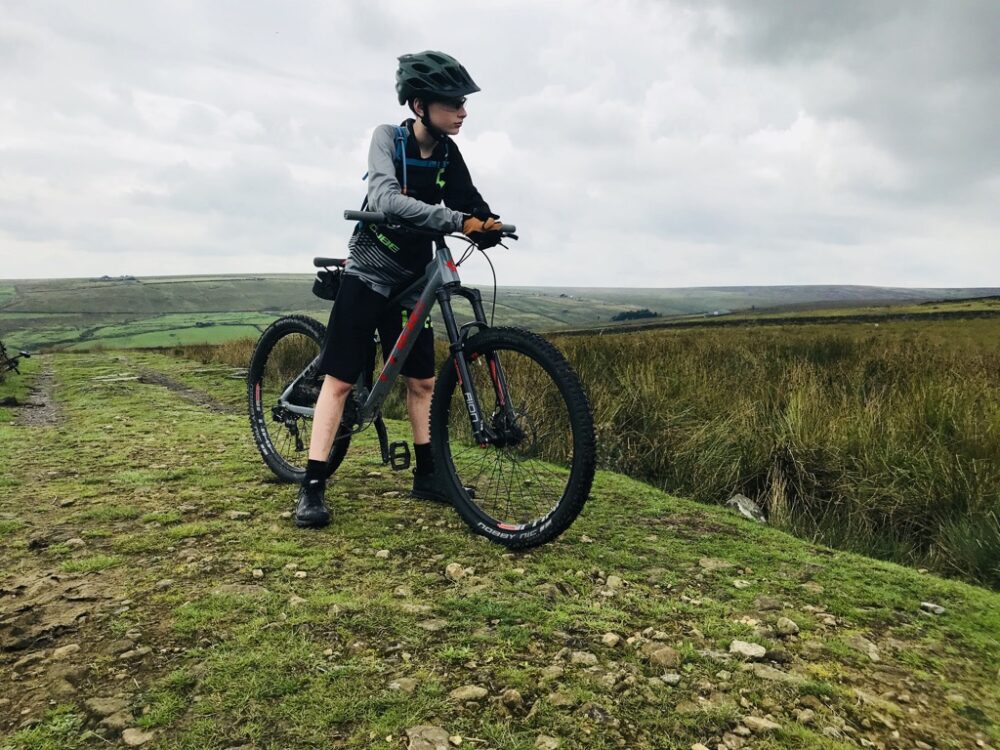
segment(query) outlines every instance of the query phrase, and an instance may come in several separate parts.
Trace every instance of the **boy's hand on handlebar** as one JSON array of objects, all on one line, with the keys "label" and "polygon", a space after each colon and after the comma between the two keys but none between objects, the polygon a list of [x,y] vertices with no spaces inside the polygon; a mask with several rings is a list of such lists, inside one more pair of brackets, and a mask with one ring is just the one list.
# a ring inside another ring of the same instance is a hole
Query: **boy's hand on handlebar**
[{"label": "boy's hand on handlebar", "polygon": [[462,232],[470,237],[473,233],[492,232],[498,232],[503,228],[503,224],[488,216],[485,220],[471,215],[466,215],[463,224]]},{"label": "boy's hand on handlebar", "polygon": [[500,242],[503,224],[490,216],[484,220],[473,216],[465,216],[462,232],[482,250],[496,245]]}]

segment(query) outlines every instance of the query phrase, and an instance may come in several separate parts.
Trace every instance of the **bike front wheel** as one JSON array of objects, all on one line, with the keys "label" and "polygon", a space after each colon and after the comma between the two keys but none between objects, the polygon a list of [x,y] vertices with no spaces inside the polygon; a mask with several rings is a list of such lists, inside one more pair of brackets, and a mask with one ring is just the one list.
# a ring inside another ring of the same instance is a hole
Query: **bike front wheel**
[{"label": "bike front wheel", "polygon": [[[266,329],[258,341],[250,361],[247,378],[249,418],[254,441],[265,463],[282,482],[300,483],[304,480],[312,429],[312,418],[288,410],[279,401],[279,397],[319,354],[325,338],[326,326],[307,316],[291,315],[277,320]],[[323,382],[323,374],[312,372],[303,377],[292,391],[290,400],[297,406],[314,408]],[[349,447],[351,432],[342,424],[327,460],[329,476],[340,466]]]},{"label": "bike front wheel", "polygon": [[454,359],[447,360],[436,382],[431,412],[431,441],[434,451],[436,473],[442,475],[457,511],[474,531],[510,548],[530,548],[554,539],[573,523],[589,496],[595,468],[595,441],[591,410],[581,383],[561,353],[549,342],[530,331],[514,328],[496,328],[483,331],[468,340],[458,356],[465,356],[483,420],[499,439],[482,446],[474,437],[467,402]]}]

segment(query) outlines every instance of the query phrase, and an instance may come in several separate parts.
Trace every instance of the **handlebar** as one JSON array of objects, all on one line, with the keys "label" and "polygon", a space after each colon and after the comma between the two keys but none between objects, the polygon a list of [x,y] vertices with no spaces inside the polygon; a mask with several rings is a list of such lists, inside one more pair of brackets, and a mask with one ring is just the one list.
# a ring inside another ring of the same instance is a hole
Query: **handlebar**
[{"label": "handlebar", "polygon": [[[344,210],[344,218],[349,221],[360,221],[375,224],[382,224],[393,223],[387,215],[383,212],[348,210]],[[501,233],[504,236],[516,234],[516,226],[503,221]],[[400,222],[405,227],[406,225]]]}]

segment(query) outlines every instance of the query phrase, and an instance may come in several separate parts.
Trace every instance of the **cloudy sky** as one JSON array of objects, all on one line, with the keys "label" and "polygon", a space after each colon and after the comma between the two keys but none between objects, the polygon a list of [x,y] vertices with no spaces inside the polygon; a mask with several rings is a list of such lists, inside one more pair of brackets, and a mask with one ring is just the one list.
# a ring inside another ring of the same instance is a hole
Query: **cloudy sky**
[{"label": "cloudy sky", "polygon": [[[457,139],[478,187],[497,212],[520,227],[522,240],[493,254],[502,284],[645,286],[848,283],[902,286],[1000,286],[1000,44],[1000,2],[910,0],[735,0],[418,2],[99,1],[0,1],[0,278],[136,274],[308,272],[313,254],[343,255],[351,227],[340,212],[360,205],[369,137],[375,125],[404,119],[392,88],[397,55],[438,48],[459,57],[483,90],[469,99],[467,126]],[[466,271],[471,281],[488,277],[481,264]]]}]

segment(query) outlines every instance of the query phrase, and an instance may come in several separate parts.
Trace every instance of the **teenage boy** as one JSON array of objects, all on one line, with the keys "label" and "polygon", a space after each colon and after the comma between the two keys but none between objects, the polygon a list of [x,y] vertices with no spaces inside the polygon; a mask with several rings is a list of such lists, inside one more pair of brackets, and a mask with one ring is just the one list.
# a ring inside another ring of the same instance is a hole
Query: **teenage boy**
[{"label": "teenage boy", "polygon": [[[482,249],[499,243],[502,226],[473,184],[464,160],[451,137],[458,134],[466,117],[465,96],[480,90],[463,66],[451,56],[434,50],[400,56],[395,79],[399,104],[406,104],[415,116],[399,126],[381,125],[373,133],[368,159],[368,193],[365,207],[428,230],[464,233]],[[432,258],[432,238],[382,226],[358,224],[350,240],[348,261],[331,315],[321,358],[320,371],[325,377],[315,408],[306,475],[298,494],[295,521],[299,527],[323,527],[331,520],[325,500],[326,463],[348,394],[361,373],[374,329],[378,329],[384,354],[387,358],[418,296],[404,302],[404,306],[390,309],[387,303],[393,293],[419,277]],[[406,398],[416,461],[411,496],[448,502],[436,478],[429,441],[429,412],[434,383],[433,333],[428,319],[401,371],[406,383]]]}]

